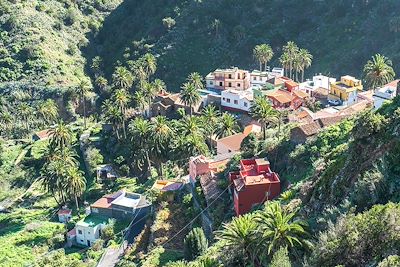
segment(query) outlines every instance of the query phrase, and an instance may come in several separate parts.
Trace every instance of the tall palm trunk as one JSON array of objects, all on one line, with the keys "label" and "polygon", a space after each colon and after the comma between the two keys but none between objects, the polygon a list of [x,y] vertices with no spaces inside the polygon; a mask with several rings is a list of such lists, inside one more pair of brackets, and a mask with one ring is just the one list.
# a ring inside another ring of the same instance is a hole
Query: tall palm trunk
[{"label": "tall palm trunk", "polygon": [[77,194],[75,194],[75,202],[77,211],[79,214],[79,207]]},{"label": "tall palm trunk", "polygon": [[84,129],[88,128],[87,127],[86,118],[86,107],[85,98],[83,94],[81,97],[83,106],[83,110],[84,122]]},{"label": "tall palm trunk", "polygon": [[127,137],[126,132],[126,111],[125,107],[122,107],[122,112],[123,118],[122,122],[123,126],[121,127],[123,127],[123,131],[124,139],[128,138]]},{"label": "tall palm trunk", "polygon": [[305,71],[303,67],[302,72],[302,76],[301,81],[304,82],[304,73]]},{"label": "tall palm trunk", "polygon": [[266,140],[266,124],[264,121],[262,124],[263,138],[263,140]]},{"label": "tall palm trunk", "polygon": [[262,70],[262,62],[260,60],[259,63],[260,73]]},{"label": "tall palm trunk", "polygon": [[264,62],[264,71],[267,71],[267,62]]},{"label": "tall palm trunk", "polygon": [[189,109],[189,114],[191,118],[192,116],[192,104],[190,104],[189,107],[190,111]]}]

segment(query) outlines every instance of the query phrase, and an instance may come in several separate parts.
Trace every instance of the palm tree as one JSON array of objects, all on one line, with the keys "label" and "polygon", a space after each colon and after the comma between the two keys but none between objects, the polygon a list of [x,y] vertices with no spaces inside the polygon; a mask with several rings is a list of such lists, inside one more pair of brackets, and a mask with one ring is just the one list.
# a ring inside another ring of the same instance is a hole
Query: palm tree
[{"label": "palm tree", "polygon": [[225,112],[224,112],[220,118],[216,132],[217,137],[220,138],[232,135],[237,133],[239,129],[237,122],[235,118],[232,114]]},{"label": "palm tree", "polygon": [[87,128],[86,119],[86,97],[87,93],[91,90],[90,84],[88,80],[81,80],[80,83],[77,88],[77,93],[79,94],[83,108],[84,127],[85,129]]},{"label": "palm tree", "polygon": [[189,106],[190,112],[189,110],[189,115],[192,116],[193,110],[193,106],[198,104],[201,100],[201,96],[199,92],[196,88],[194,84],[190,83],[184,83],[180,95],[181,100],[184,105]]},{"label": "palm tree", "polygon": [[120,66],[116,68],[112,76],[113,84],[115,87],[119,88],[128,89],[132,86],[133,82],[133,77],[131,73],[129,70],[122,66]]},{"label": "palm tree", "polygon": [[54,100],[51,99],[47,99],[39,104],[38,109],[38,111],[41,116],[46,123],[50,123],[54,121],[58,118],[58,107]]},{"label": "palm tree", "polygon": [[192,117],[188,116],[184,116],[183,118],[179,120],[176,126],[176,127],[182,135],[186,136],[187,135],[191,135],[191,134],[203,136],[203,127],[202,122],[199,117],[193,116]]},{"label": "palm tree", "polygon": [[129,125],[129,131],[132,137],[132,142],[135,143],[137,148],[142,150],[144,156],[145,154],[145,160],[147,164],[148,175],[149,174],[150,176],[151,170],[151,163],[149,153],[151,142],[151,138],[150,134],[151,126],[148,120],[138,117],[133,120]]},{"label": "palm tree", "polygon": [[69,147],[72,141],[73,135],[72,131],[68,125],[67,125],[62,121],[60,121],[55,128],[54,128],[49,131],[50,141],[50,146],[52,150],[60,149],[62,151]]},{"label": "palm tree", "polygon": [[293,41],[289,41],[283,48],[284,55],[285,54],[286,54],[289,61],[289,78],[293,78],[292,72],[295,59],[299,49],[298,47]]},{"label": "palm tree", "polygon": [[100,76],[96,78],[95,83],[96,85],[102,92],[106,91],[108,84],[108,82],[106,78],[102,76]]},{"label": "palm tree", "polygon": [[219,114],[218,110],[213,105],[209,105],[204,108],[203,107],[202,114],[203,122],[206,134],[208,135],[210,149],[212,149],[212,137],[217,129]]},{"label": "palm tree", "polygon": [[262,64],[264,64],[264,69],[266,72],[267,68],[267,64],[272,58],[274,54],[274,53],[270,45],[266,44],[262,44],[255,46],[255,48],[253,50],[253,55],[255,59],[259,62],[260,66],[260,71],[262,71]]},{"label": "palm tree", "polygon": [[150,83],[146,81],[144,81],[141,86],[141,91],[145,98],[146,98],[148,107],[148,112],[147,116],[151,117],[151,104],[156,95],[160,92],[156,91],[159,89],[155,87],[153,83]]},{"label": "palm tree", "polygon": [[305,69],[309,68],[310,67],[312,63],[313,57],[307,49],[305,49],[301,48],[299,51],[298,56],[300,60],[301,69],[300,67],[300,69],[302,73],[302,76],[301,81],[304,82],[304,75]]},{"label": "palm tree", "polygon": [[254,102],[250,110],[250,113],[252,117],[258,120],[261,124],[262,125],[263,137],[264,141],[266,138],[266,129],[269,123],[273,122],[276,120],[277,112],[273,108],[265,97],[257,97]]},{"label": "palm tree", "polygon": [[70,195],[74,196],[77,211],[79,211],[78,197],[80,197],[85,190],[86,186],[86,180],[82,172],[77,168],[68,168],[67,172],[66,173],[66,178],[65,187],[67,191]]},{"label": "palm tree", "polygon": [[143,63],[143,68],[148,78],[153,74],[156,72],[157,66],[157,62],[155,56],[150,53],[147,53],[141,57],[142,65]]},{"label": "palm tree", "polygon": [[140,91],[136,91],[134,94],[133,99],[136,107],[140,112],[143,116],[145,112],[149,105],[146,98],[142,92]]},{"label": "palm tree", "polygon": [[371,88],[375,89],[382,86],[387,83],[393,80],[395,76],[395,73],[392,66],[392,61],[386,57],[380,54],[376,54],[372,59],[368,61],[364,67],[364,72],[368,86]]},{"label": "palm tree", "polygon": [[30,126],[29,127],[31,116],[32,118],[33,113],[33,109],[31,106],[24,102],[25,103],[21,103],[17,108],[17,112],[18,114],[21,118],[25,125],[25,129],[29,130]]},{"label": "palm tree", "polygon": [[187,79],[187,82],[192,84],[197,90],[202,90],[204,88],[203,81],[203,77],[197,72],[192,72],[194,73],[190,73]]},{"label": "palm tree", "polygon": [[258,253],[258,245],[259,241],[258,230],[258,225],[253,214],[249,213],[235,218],[229,223],[223,224],[223,230],[217,231],[216,235],[217,239],[223,241],[227,248],[231,250],[238,258],[242,258],[244,263],[254,263]]},{"label": "palm tree", "polygon": [[113,130],[116,133],[118,141],[120,139],[119,132],[120,124],[122,123],[123,119],[123,115],[118,107],[117,107],[108,99],[103,103],[102,107],[103,113],[106,121],[112,124]]},{"label": "palm tree", "polygon": [[292,248],[297,246],[309,248],[312,244],[307,240],[308,234],[306,230],[307,223],[297,218],[297,210],[291,212],[282,208],[281,203],[274,201],[267,204],[264,210],[256,215],[256,219],[261,227],[263,243],[267,246],[267,250],[269,255],[281,247],[285,247]]},{"label": "palm tree", "polygon": [[172,136],[173,132],[166,117],[162,116],[158,116],[153,119],[151,126],[152,146],[151,144],[152,153],[154,156],[158,166],[157,167],[159,176],[163,177],[163,162],[165,158],[168,151],[168,147],[170,144],[170,137]]},{"label": "palm tree", "polygon": [[213,19],[215,20],[211,23],[211,27],[215,30],[215,36],[217,37],[219,35],[219,31],[221,23],[219,19]]},{"label": "palm tree", "polygon": [[284,69],[286,77],[287,76],[291,75],[289,73],[288,75],[290,65],[290,61],[287,53],[283,53],[280,57],[279,60],[281,64]]},{"label": "palm tree", "polygon": [[8,131],[12,128],[13,122],[13,118],[10,112],[9,112],[5,110],[0,113],[0,123],[3,130]]},{"label": "palm tree", "polygon": [[117,104],[123,116],[122,121],[122,126],[123,130],[124,138],[126,138],[126,128],[125,124],[126,118],[126,107],[130,100],[130,97],[128,93],[125,89],[119,89],[115,91],[114,96],[115,101]]},{"label": "palm tree", "polygon": [[163,81],[159,79],[155,79],[153,82],[154,91],[158,92],[156,93],[161,93],[166,91],[166,85]]}]

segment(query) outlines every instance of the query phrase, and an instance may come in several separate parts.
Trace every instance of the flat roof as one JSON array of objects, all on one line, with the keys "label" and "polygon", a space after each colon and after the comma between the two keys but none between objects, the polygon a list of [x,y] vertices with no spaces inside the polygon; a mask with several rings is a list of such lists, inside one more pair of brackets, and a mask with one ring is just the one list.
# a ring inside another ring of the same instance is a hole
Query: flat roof
[{"label": "flat roof", "polygon": [[80,221],[77,222],[77,225],[87,227],[92,227],[101,224],[105,224],[108,222],[108,218],[102,216],[91,214],[90,214]]},{"label": "flat roof", "polygon": [[137,207],[139,202],[140,202],[140,196],[136,198],[137,197],[130,197],[126,195],[124,196],[119,197],[116,199],[111,203],[117,205],[131,208],[135,208]]}]

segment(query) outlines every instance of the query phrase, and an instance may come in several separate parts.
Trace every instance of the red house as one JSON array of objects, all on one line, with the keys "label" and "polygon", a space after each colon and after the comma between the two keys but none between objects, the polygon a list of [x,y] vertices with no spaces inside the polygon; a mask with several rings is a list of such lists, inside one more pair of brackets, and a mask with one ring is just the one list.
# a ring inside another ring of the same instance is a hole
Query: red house
[{"label": "red house", "polygon": [[237,216],[249,212],[254,207],[265,202],[268,199],[272,199],[280,194],[280,180],[278,174],[271,171],[269,162],[265,159],[246,159],[240,161],[240,171],[229,173],[229,179],[232,185],[234,204],[234,208]]},{"label": "red house", "polygon": [[266,94],[275,109],[290,109],[295,110],[299,108],[299,107],[303,105],[304,101],[308,96],[306,93],[299,90],[294,90],[290,92],[285,90],[275,90],[277,91],[270,92]]}]

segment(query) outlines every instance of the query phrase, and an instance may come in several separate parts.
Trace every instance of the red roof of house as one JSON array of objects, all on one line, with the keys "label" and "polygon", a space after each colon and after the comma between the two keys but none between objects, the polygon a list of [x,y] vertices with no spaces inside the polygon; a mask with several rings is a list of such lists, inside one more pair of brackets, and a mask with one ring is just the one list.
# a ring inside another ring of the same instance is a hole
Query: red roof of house
[{"label": "red roof of house", "polygon": [[76,228],[71,229],[73,230],[68,231],[67,235],[70,236],[76,236]]},{"label": "red roof of house", "polygon": [[40,139],[44,139],[50,137],[51,133],[52,133],[50,129],[45,129],[47,130],[43,130],[35,133],[36,136]]},{"label": "red roof of house", "polygon": [[106,195],[99,199],[91,205],[91,207],[96,208],[108,208],[111,206],[111,202],[121,195],[124,192],[122,191],[118,191],[118,192],[111,194]]},{"label": "red roof of house", "polygon": [[293,96],[290,93],[283,90],[278,90],[274,92],[272,92],[267,94],[267,96],[272,98],[279,102],[279,103],[283,104],[291,102],[293,100]]},{"label": "red roof of house", "polygon": [[298,86],[298,83],[297,83],[292,80],[287,80],[289,81],[285,81],[286,84],[292,87],[294,87]]},{"label": "red roof of house", "polygon": [[70,215],[72,212],[72,210],[68,209],[60,209],[57,214],[60,215]]}]

